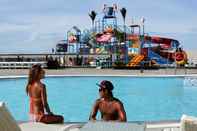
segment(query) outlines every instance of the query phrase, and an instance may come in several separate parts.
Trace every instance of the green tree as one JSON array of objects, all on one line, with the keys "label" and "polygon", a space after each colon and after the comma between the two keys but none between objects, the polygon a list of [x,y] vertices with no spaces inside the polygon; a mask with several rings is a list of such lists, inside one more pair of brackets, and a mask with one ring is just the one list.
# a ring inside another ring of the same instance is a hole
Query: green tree
[{"label": "green tree", "polygon": [[124,42],[124,32],[122,32],[116,29],[114,29],[114,34],[119,43]]}]

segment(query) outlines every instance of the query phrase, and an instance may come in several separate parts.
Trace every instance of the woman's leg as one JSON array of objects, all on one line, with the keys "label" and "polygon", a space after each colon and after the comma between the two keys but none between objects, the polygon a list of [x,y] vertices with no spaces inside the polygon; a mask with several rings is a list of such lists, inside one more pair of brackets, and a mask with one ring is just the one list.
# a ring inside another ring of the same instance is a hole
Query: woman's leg
[{"label": "woman's leg", "polygon": [[45,115],[43,116],[42,116],[39,122],[42,122],[48,124],[61,123],[65,122],[64,121],[64,120],[63,116],[59,115]]}]

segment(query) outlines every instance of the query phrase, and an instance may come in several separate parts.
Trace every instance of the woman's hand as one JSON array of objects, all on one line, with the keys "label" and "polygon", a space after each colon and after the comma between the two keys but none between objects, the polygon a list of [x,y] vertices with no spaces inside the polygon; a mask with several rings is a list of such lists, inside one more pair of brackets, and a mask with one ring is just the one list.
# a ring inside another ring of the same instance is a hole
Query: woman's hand
[{"label": "woman's hand", "polygon": [[52,112],[48,112],[48,115],[53,115],[53,113]]}]

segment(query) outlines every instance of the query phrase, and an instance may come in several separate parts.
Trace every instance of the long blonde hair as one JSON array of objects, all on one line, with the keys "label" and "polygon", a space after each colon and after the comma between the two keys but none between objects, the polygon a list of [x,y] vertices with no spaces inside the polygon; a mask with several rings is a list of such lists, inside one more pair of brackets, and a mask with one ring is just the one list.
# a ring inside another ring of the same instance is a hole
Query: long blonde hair
[{"label": "long blonde hair", "polygon": [[26,86],[26,92],[28,96],[29,89],[28,88],[30,84],[31,86],[34,82],[39,81],[40,78],[40,74],[42,70],[42,68],[40,64],[36,64],[35,66],[34,64],[30,70],[29,69],[28,82]]}]

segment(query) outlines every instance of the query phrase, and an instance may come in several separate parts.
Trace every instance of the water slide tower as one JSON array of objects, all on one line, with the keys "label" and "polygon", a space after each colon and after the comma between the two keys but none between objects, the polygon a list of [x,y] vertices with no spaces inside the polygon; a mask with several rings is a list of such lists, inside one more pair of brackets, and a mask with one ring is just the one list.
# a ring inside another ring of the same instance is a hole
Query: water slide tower
[{"label": "water slide tower", "polygon": [[110,27],[113,28],[117,28],[117,19],[116,15],[117,9],[117,5],[115,4],[112,5],[114,6],[108,6],[105,4],[104,3],[103,11],[104,15],[102,19],[102,30],[103,32],[106,28]]}]

